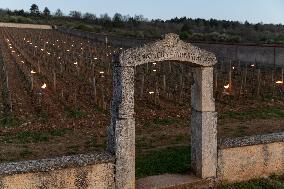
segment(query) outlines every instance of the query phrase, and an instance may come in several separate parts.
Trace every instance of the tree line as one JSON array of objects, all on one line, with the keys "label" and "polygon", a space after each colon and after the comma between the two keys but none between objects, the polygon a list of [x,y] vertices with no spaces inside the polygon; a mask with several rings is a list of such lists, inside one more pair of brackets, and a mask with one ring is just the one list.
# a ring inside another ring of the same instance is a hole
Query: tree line
[{"label": "tree line", "polygon": [[215,42],[246,43],[273,44],[284,44],[284,25],[280,24],[268,24],[260,23],[254,24],[247,21],[244,22],[212,19],[207,20],[198,18],[194,19],[185,17],[169,19],[170,20],[154,19],[150,20],[141,15],[129,16],[131,15],[123,15],[119,13],[114,14],[112,18],[106,13],[98,16],[95,14],[87,12],[83,13],[79,11],[70,11],[68,15],[64,14],[59,8],[52,14],[48,7],[46,7],[40,12],[38,5],[32,4],[28,12],[21,10],[0,9],[0,21],[27,23],[61,25],[65,27],[92,32],[105,33],[122,36],[148,38],[156,38],[166,33],[172,32],[180,34],[180,38],[192,41]]}]

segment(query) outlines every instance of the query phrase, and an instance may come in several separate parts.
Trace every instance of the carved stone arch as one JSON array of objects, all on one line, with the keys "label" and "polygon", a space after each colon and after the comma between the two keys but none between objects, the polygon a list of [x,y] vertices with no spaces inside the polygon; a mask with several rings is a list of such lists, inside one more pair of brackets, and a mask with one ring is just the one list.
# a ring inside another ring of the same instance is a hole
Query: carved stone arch
[{"label": "carved stone arch", "polygon": [[115,174],[116,184],[116,188],[121,189],[135,189],[135,140],[134,97],[134,67],[140,65],[151,62],[176,61],[187,63],[193,66],[194,83],[192,86],[191,95],[192,113],[191,117],[192,137],[191,136],[192,146],[191,155],[192,163],[191,161],[192,168],[196,175],[202,178],[216,177],[217,163],[217,114],[215,111],[215,102],[213,96],[213,66],[218,62],[214,54],[184,42],[179,39],[178,35],[174,34],[167,34],[164,39],[153,43],[147,44],[142,47],[128,49],[120,54],[113,56],[113,96],[111,110],[111,123],[108,129],[108,151],[116,155],[116,170]]},{"label": "carved stone arch", "polygon": [[212,66],[216,64],[217,60],[214,54],[210,52],[204,50],[183,41],[179,39],[178,35],[174,34],[166,34],[165,39],[156,42],[147,44],[142,47],[132,48],[125,51],[120,55],[119,60],[120,66],[136,66],[152,62],[159,62],[168,60],[169,61],[176,61],[188,63],[194,66]]}]

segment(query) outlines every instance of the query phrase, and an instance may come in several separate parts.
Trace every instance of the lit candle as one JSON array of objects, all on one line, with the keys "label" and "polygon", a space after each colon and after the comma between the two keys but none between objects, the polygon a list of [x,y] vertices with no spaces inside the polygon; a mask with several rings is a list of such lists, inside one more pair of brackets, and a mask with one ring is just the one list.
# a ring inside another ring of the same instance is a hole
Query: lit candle
[{"label": "lit candle", "polygon": [[223,87],[226,89],[228,89],[230,86],[230,84],[228,84]]},{"label": "lit candle", "polygon": [[45,82],[41,87],[43,89],[45,89],[47,86]]}]

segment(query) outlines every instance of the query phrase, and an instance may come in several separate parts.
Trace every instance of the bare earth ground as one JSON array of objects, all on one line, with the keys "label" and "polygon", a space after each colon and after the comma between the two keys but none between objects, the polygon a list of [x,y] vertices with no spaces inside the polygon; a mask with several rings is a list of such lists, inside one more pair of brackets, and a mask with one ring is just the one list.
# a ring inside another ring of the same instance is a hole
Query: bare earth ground
[{"label": "bare earth ground", "polygon": [[[106,127],[109,122],[109,115],[105,112],[107,114],[100,114],[96,112],[92,115],[87,115],[69,118],[60,128],[56,125],[52,126],[52,123],[48,124],[28,123],[21,123],[21,125],[8,128],[2,126],[0,138],[0,161],[2,162],[44,158],[81,153],[89,153],[95,150],[104,150],[106,147]],[[137,110],[136,127],[136,149],[138,154],[157,149],[175,146],[184,146],[190,144],[190,121],[189,119],[190,113],[186,108],[178,106],[174,108],[165,107],[166,109],[157,111],[149,109]],[[271,133],[284,131],[284,106],[282,101],[271,102],[270,100],[265,103],[252,103],[253,105],[247,108],[243,108],[235,106],[233,111],[224,105],[217,107],[220,111],[218,121],[218,138],[231,137],[236,137],[250,135]]]}]

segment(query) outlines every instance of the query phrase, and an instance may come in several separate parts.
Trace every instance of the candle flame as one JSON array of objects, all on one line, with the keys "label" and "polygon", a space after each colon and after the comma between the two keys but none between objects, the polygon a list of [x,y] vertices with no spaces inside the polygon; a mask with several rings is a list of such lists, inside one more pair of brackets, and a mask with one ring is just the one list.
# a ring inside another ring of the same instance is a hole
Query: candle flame
[{"label": "candle flame", "polygon": [[45,82],[41,87],[43,89],[45,89],[47,86]]},{"label": "candle flame", "polygon": [[230,84],[228,84],[223,87],[226,89],[228,89],[230,86]]},{"label": "candle flame", "polygon": [[36,72],[32,70],[31,69],[31,74],[35,74]]},{"label": "candle flame", "polygon": [[149,92],[150,95],[155,93],[151,91],[152,92]]},{"label": "candle flame", "polygon": [[276,81],[276,84],[283,84],[283,81]]}]

